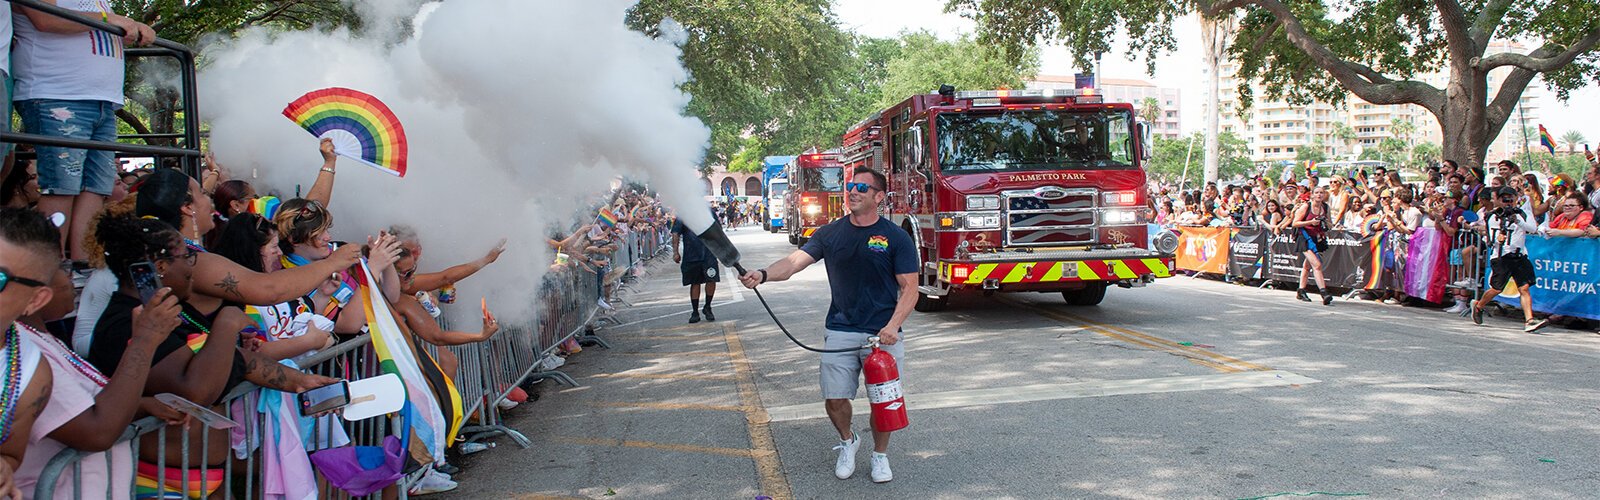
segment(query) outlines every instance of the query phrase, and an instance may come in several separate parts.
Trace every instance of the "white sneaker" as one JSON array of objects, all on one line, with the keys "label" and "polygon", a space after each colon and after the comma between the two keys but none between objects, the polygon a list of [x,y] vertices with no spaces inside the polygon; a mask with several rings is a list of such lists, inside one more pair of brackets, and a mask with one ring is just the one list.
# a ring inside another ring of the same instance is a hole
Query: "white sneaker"
[{"label": "white sneaker", "polygon": [[497,407],[501,410],[509,410],[514,408],[519,405],[517,402],[507,399],[503,399],[496,403]]},{"label": "white sneaker", "polygon": [[1468,279],[1464,279],[1456,281],[1449,285],[1456,288],[1470,288],[1473,284],[1472,280]]},{"label": "white sneaker", "polygon": [[1400,303],[1399,301],[1393,298],[1387,298],[1382,301],[1382,303],[1390,305],[1399,305]]},{"label": "white sneaker", "polygon": [[1463,311],[1467,307],[1465,302],[1457,300],[1454,305],[1449,308],[1445,309],[1444,312],[1453,314],[1457,314]]},{"label": "white sneaker", "polygon": [[860,445],[860,440],[858,435],[852,434],[852,439],[848,441],[840,441],[840,443],[832,448],[839,451],[838,457],[836,463],[835,475],[840,479],[847,479],[852,476],[856,468],[856,455]]},{"label": "white sneaker", "polygon": [[418,496],[451,491],[457,488],[458,484],[452,480],[448,476],[433,469],[429,468],[419,480],[408,490],[408,494]]},{"label": "white sneaker", "polygon": [[603,299],[597,299],[597,306],[608,311],[613,311],[615,308]]},{"label": "white sneaker", "polygon": [[882,453],[873,452],[871,455],[871,478],[874,483],[885,483],[893,480],[893,472],[890,467],[887,455]]}]

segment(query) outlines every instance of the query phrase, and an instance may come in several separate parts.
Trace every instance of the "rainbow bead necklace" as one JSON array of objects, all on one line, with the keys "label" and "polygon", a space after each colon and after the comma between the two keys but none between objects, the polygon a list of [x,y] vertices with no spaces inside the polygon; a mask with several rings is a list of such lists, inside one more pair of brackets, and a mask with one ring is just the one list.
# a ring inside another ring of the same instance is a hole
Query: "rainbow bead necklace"
[{"label": "rainbow bead necklace", "polygon": [[7,329],[5,336],[6,370],[6,384],[0,394],[0,443],[9,440],[16,415],[19,410],[19,400],[21,396],[21,378],[22,374],[20,344],[21,340],[17,330],[14,325]]}]

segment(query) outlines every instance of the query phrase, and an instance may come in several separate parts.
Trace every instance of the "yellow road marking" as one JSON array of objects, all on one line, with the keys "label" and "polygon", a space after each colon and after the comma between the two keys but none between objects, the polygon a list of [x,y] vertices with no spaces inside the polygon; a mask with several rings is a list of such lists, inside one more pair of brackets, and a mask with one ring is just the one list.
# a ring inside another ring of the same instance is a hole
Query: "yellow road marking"
[{"label": "yellow road marking", "polygon": [[692,403],[633,402],[610,402],[603,401],[590,403],[595,406],[613,408],[628,408],[674,410],[728,411],[732,412],[745,411],[746,408],[739,406],[698,404]]},{"label": "yellow road marking", "polygon": [[769,424],[770,418],[761,403],[751,364],[744,354],[742,343],[731,323],[723,323],[724,334],[737,376],[740,401],[745,413],[747,426],[753,450],[751,456],[754,460],[759,479],[761,493],[775,500],[790,500],[794,497],[791,488],[783,472]]},{"label": "yellow road marking", "polygon": [[1174,341],[1129,329],[1092,321],[1072,314],[1047,309],[1020,301],[1009,300],[1007,301],[1033,310],[1038,314],[1054,319],[1080,325],[1092,332],[1118,340],[1181,356],[1197,364],[1225,372],[1254,371],[1272,370],[1270,367],[1248,362],[1193,346],[1185,346]]},{"label": "yellow road marking", "polygon": [[699,375],[677,374],[638,374],[616,373],[602,373],[589,376],[599,378],[625,378],[644,379],[667,380],[698,380],[721,381],[733,381],[736,377],[729,375]]},{"label": "yellow road marking", "polygon": [[1236,366],[1251,371],[1262,371],[1271,370],[1271,368],[1261,365],[1248,362],[1224,355],[1202,348],[1191,346],[1185,346],[1174,341],[1121,327],[1094,322],[1069,313],[1059,313],[1065,316],[1083,324],[1109,329],[1162,344],[1174,349],[1181,350],[1210,358],[1220,362]]},{"label": "yellow road marking", "polygon": [[578,445],[624,447],[693,453],[710,454],[744,458],[751,458],[754,454],[754,450],[746,449],[727,448],[630,440],[602,438],[594,438],[555,436],[551,438],[558,442]]}]

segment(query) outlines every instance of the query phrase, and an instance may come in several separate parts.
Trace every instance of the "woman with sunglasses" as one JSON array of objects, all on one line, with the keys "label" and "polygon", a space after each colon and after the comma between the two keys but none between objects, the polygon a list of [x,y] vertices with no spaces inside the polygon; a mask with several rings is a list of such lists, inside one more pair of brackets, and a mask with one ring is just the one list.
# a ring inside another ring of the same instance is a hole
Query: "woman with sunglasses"
[{"label": "woman with sunglasses", "polygon": [[[224,307],[209,316],[188,302],[193,296],[194,270],[199,253],[186,244],[182,236],[165,223],[124,214],[103,217],[96,229],[97,240],[103,245],[107,267],[114,273],[120,286],[97,323],[87,361],[106,376],[117,376],[138,322],[144,317],[142,295],[150,291],[139,286],[153,280],[132,275],[136,269],[153,270],[154,281],[176,299],[177,317],[149,357],[150,371],[142,392],[146,394],[172,393],[205,406],[215,405],[227,391],[244,381],[288,392],[300,392],[332,383],[337,380],[292,370],[270,359],[238,349],[238,335],[250,323],[239,308]],[[142,441],[137,475],[146,478],[168,477],[167,488],[179,489],[179,477],[191,477],[193,486],[208,495],[221,486],[222,468],[212,468],[204,478],[182,470],[161,471],[154,465],[161,457],[156,436],[152,435]],[[185,438],[200,443],[205,427],[194,426],[190,435],[176,429],[167,433],[165,458],[168,464],[181,464],[186,457]],[[215,467],[227,459],[228,440],[225,431],[210,435],[205,455]],[[190,454],[189,463],[200,464],[200,455]]]},{"label": "woman with sunglasses", "polygon": [[21,497],[16,482],[14,466],[21,464],[38,416],[51,394],[53,374],[36,343],[21,332],[34,330],[17,320],[43,309],[54,294],[46,282],[60,260],[59,232],[38,213],[26,209],[0,208],[0,323],[5,329],[0,341],[0,386],[0,441],[0,495]]},{"label": "woman with sunglasses", "polygon": [[[333,215],[325,206],[313,200],[298,198],[283,202],[273,220],[278,232],[280,250],[284,253],[279,261],[285,270],[317,265],[344,249],[335,249],[330,232],[333,226]],[[359,307],[344,307],[355,300],[354,290],[359,286],[349,266],[325,274],[339,273],[344,286],[331,296],[313,293],[312,298],[332,301],[330,305],[316,309],[336,321],[335,332],[339,334],[356,334],[366,323],[365,312]],[[370,253],[368,267],[374,274],[376,285],[384,297],[392,303],[401,295],[401,281],[393,266],[401,250],[400,241],[392,235],[382,232],[375,242],[369,239]]]},{"label": "woman with sunglasses", "polygon": [[[331,277],[332,287],[327,281],[312,294],[274,305],[247,305],[243,308],[247,317],[260,319],[245,331],[251,336],[243,341],[246,347],[273,359],[293,359],[312,354],[333,344],[331,320],[321,315],[310,297],[319,292],[325,295],[337,292],[337,279]],[[247,268],[260,272],[278,268],[282,254],[278,242],[277,229],[271,222],[253,213],[241,213],[229,220],[219,233],[219,244],[211,251]]]}]

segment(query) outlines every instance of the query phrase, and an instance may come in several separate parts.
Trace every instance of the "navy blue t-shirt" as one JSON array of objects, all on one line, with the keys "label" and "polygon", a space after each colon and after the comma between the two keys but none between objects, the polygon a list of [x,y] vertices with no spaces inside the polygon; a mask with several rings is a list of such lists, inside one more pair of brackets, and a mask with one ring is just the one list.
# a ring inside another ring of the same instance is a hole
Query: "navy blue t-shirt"
[{"label": "navy blue t-shirt", "polygon": [[869,227],[857,227],[845,217],[819,228],[801,250],[825,264],[831,292],[831,302],[824,326],[831,330],[875,334],[882,330],[892,317],[901,290],[895,275],[918,272],[919,256],[910,235],[883,217]]},{"label": "navy blue t-shirt", "polygon": [[673,226],[672,231],[680,236],[682,248],[681,252],[682,262],[687,263],[715,262],[715,256],[709,251],[700,238],[680,221],[675,221]]}]

